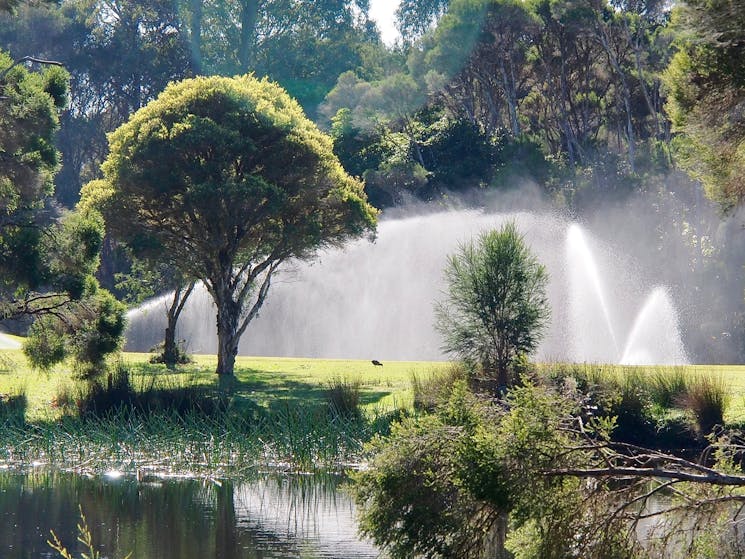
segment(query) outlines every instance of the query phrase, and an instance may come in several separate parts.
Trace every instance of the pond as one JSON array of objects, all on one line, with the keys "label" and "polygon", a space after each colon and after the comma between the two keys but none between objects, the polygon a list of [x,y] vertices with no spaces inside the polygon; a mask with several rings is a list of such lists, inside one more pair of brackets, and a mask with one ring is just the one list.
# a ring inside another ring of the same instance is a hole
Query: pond
[{"label": "pond", "polygon": [[34,471],[26,474],[6,472],[0,474],[0,556],[4,559],[50,558],[59,557],[46,543],[52,529],[76,558],[83,549],[76,541],[80,506],[86,516],[97,547],[103,557],[117,559],[132,551],[132,559],[184,559],[365,558],[379,557],[379,551],[370,543],[357,536],[352,499],[340,489],[341,478],[331,476],[302,476],[262,475],[252,480],[236,482],[151,478],[142,480],[121,476],[88,477],[59,472]]}]

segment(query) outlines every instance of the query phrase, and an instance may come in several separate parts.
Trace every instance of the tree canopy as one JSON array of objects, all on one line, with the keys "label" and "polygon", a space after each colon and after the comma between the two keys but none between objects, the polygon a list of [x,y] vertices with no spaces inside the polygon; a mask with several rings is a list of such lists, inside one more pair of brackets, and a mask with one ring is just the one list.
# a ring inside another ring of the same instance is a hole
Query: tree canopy
[{"label": "tree canopy", "polygon": [[668,108],[675,129],[683,133],[678,142],[682,163],[691,173],[702,181],[709,195],[722,204],[725,209],[730,209],[745,200],[745,113],[742,108],[745,101],[745,72],[742,61],[745,56],[745,2],[738,0],[730,2],[687,0],[678,5],[675,12],[674,23],[680,30],[677,41],[678,50],[665,73],[666,82],[670,90]]},{"label": "tree canopy", "polygon": [[103,166],[104,178],[86,185],[83,204],[101,208],[111,233],[126,242],[138,254],[166,253],[188,276],[202,279],[218,308],[218,373],[232,374],[238,340],[265,300],[273,273],[286,260],[310,258],[318,247],[333,245],[374,230],[376,212],[366,201],[361,184],[347,175],[333,154],[331,143],[304,115],[299,105],[274,83],[249,76],[197,78],[174,83],[110,136],[110,153]]},{"label": "tree canopy", "polygon": [[48,367],[72,353],[78,362],[86,364],[85,374],[99,374],[106,355],[118,349],[124,326],[123,306],[104,290],[100,290],[93,275],[98,265],[104,225],[98,213],[87,210],[62,211],[53,204],[53,178],[59,166],[59,155],[54,146],[54,135],[58,126],[58,112],[67,101],[67,73],[55,64],[38,73],[30,71],[0,51],[0,122],[3,132],[0,136],[0,320],[24,317],[34,318],[24,349],[35,366]]}]

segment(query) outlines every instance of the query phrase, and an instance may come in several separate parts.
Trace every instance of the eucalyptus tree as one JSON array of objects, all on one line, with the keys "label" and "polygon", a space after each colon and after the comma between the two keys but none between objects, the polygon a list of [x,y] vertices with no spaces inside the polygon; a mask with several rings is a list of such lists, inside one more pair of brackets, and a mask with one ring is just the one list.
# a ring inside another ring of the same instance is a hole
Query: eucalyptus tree
[{"label": "eucalyptus tree", "polygon": [[491,133],[501,134],[503,130],[514,137],[520,136],[522,132],[520,105],[530,90],[528,57],[538,30],[537,18],[529,11],[524,2],[512,0],[455,0],[432,35],[432,46],[425,56],[425,70],[441,75],[446,84],[440,91],[439,96],[454,113],[468,119]]},{"label": "eucalyptus tree", "polygon": [[437,24],[438,21],[447,10],[451,0],[401,0],[396,10],[396,26],[404,39],[409,40],[417,38],[423,35]]},{"label": "eucalyptus tree", "polygon": [[30,54],[62,62],[70,75],[69,103],[61,114],[58,144],[65,162],[56,179],[56,198],[69,208],[78,200],[81,186],[96,175],[98,166],[106,154],[106,134],[122,123],[136,110],[160,92],[169,81],[191,75],[190,53],[177,12],[170,1],[118,0],[71,0],[60,5],[36,3],[20,6],[13,15],[0,14],[0,39],[16,58]]},{"label": "eucalyptus tree", "polygon": [[375,28],[368,17],[369,6],[367,0],[323,0],[312,2],[293,0],[225,0],[217,2],[206,2],[202,0],[182,0],[179,5],[194,57],[202,74],[231,75],[252,72],[259,76],[268,76],[282,85],[297,99],[309,114],[313,113],[342,72],[362,67],[367,52],[383,47]]},{"label": "eucalyptus tree", "polygon": [[676,44],[678,49],[664,75],[670,93],[668,107],[675,131],[682,134],[677,140],[679,158],[683,166],[695,177],[702,181],[709,196],[717,201],[726,209],[732,209],[745,199],[745,78],[742,61],[745,56],[745,4],[743,0],[707,2],[687,0],[678,4],[674,13],[674,24],[678,32]]},{"label": "eucalyptus tree", "polygon": [[84,189],[84,201],[102,210],[111,233],[132,245],[166,253],[185,275],[201,279],[217,307],[218,374],[232,376],[240,337],[264,304],[275,272],[290,259],[309,259],[319,247],[335,245],[375,229],[376,212],[366,201],[361,184],[347,175],[333,154],[331,143],[304,115],[299,105],[277,84],[249,76],[197,78],[170,84],[165,91],[110,135],[110,154],[102,167],[104,179],[92,182]]}]

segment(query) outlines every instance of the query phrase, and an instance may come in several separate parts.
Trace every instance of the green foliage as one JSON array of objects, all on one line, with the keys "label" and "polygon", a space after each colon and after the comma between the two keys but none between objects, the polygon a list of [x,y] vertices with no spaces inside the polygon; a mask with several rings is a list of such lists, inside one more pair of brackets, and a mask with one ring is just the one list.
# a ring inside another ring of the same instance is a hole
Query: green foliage
[{"label": "green foliage", "polygon": [[741,108],[745,95],[745,74],[739,61],[745,56],[743,37],[745,5],[742,1],[728,2],[690,0],[677,4],[674,14],[678,50],[665,72],[664,79],[669,90],[668,109],[675,130],[685,135],[677,144],[680,162],[690,174],[703,182],[708,194],[726,209],[731,209],[745,197],[745,122],[742,117]]},{"label": "green foliage", "polygon": [[[369,448],[374,455],[369,469],[354,474],[354,495],[361,510],[360,529],[393,557],[478,557],[485,533],[497,513],[492,507],[475,499],[458,478],[463,461],[474,457],[476,443],[469,440],[470,423],[476,416],[470,408],[478,404],[463,391],[461,382],[461,389],[455,391],[450,409],[458,413],[405,419],[393,428],[389,438],[373,440]],[[490,482],[490,488],[499,482],[498,478]]]},{"label": "green foliage", "polygon": [[464,244],[458,253],[450,258],[445,273],[447,284],[447,299],[436,307],[437,327],[444,338],[443,349],[483,368],[484,375],[495,379],[500,386],[512,383],[512,373],[521,356],[530,354],[537,346],[550,315],[546,293],[548,278],[545,269],[531,253],[514,224],[509,222],[499,230],[481,234],[477,244]]},{"label": "green foliage", "polygon": [[66,212],[44,238],[43,247],[46,255],[45,274],[51,287],[57,291],[67,294],[70,299],[76,300],[95,289],[93,276],[99,264],[99,255],[103,242],[104,230],[102,218],[97,212],[82,210]]},{"label": "green foliage", "polygon": [[61,301],[59,309],[35,321],[30,329],[23,348],[32,365],[43,369],[47,369],[69,356],[74,358],[79,367],[79,376],[93,378],[102,374],[105,370],[105,358],[120,349],[125,325],[125,307],[105,290],[98,289],[80,300],[71,302]]},{"label": "green foliage", "polygon": [[0,151],[3,155],[0,165],[0,318],[12,313],[3,311],[2,304],[12,300],[27,289],[35,289],[46,280],[45,261],[42,232],[53,220],[53,214],[45,209],[53,192],[53,179],[59,165],[59,155],[54,146],[54,135],[59,125],[57,112],[66,92],[66,74],[60,69],[48,70],[42,74],[28,71],[23,65],[18,65],[4,52],[0,51],[0,127],[3,131],[0,141]]},{"label": "green foliage", "polygon": [[65,108],[69,102],[69,85],[70,75],[66,70],[58,66],[51,66],[46,69],[42,75],[43,81],[43,89],[52,99],[55,106],[59,109]]},{"label": "green foliage", "polygon": [[[394,557],[503,557],[505,544],[520,557],[534,559],[577,557],[604,559],[634,557],[634,541],[628,539],[628,527],[612,515],[612,492],[594,491],[577,479],[547,476],[551,468],[581,465],[587,455],[566,451],[578,447],[565,420],[579,410],[575,401],[531,384],[512,389],[506,402],[489,403],[476,399],[462,382],[454,385],[450,399],[432,415],[406,419],[393,427],[389,438],[373,440],[369,448],[373,455],[369,469],[355,474],[353,491],[359,507],[361,530]],[[587,424],[601,441],[609,435],[601,421]],[[509,516],[510,530],[506,543],[498,534]]]},{"label": "green foliage", "polygon": [[64,360],[67,355],[67,350],[64,338],[60,336],[56,326],[55,318],[50,317],[44,317],[34,322],[29,330],[28,335],[23,347],[24,354],[25,354],[32,366],[44,370],[48,370],[56,364]]}]

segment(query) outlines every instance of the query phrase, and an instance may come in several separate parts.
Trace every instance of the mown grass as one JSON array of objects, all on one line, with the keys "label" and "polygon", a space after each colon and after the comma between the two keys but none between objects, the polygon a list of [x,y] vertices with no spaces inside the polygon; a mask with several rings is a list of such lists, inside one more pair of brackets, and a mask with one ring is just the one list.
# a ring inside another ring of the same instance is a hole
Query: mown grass
[{"label": "mown grass", "polygon": [[[440,368],[448,367],[446,363],[419,362],[385,362],[383,366],[374,366],[370,361],[290,358],[237,357],[235,380],[227,388],[234,396],[266,409],[278,408],[294,402],[319,403],[325,401],[330,383],[340,380],[357,385],[359,389],[359,403],[362,410],[393,410],[403,407],[410,407],[412,402],[411,377],[415,374],[424,375]],[[0,350],[0,394],[13,394],[24,391],[28,400],[26,416],[29,421],[59,419],[62,411],[53,405],[56,395],[74,384],[69,367],[61,365],[48,372],[33,371],[20,350]],[[196,355],[193,363],[181,366],[174,373],[161,365],[148,363],[150,354],[124,353],[121,359],[130,371],[133,384],[139,389],[155,383],[164,387],[196,386],[219,389],[220,379],[214,373],[216,357]]]}]

